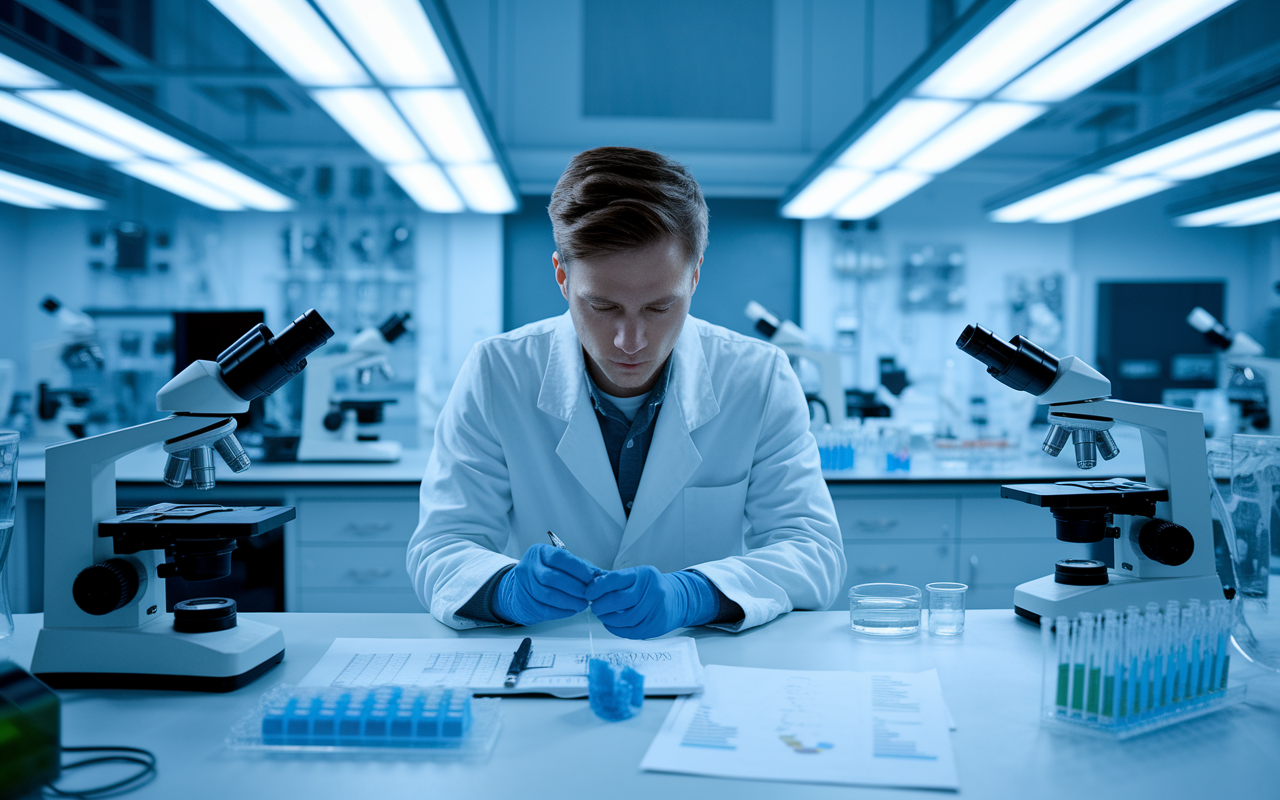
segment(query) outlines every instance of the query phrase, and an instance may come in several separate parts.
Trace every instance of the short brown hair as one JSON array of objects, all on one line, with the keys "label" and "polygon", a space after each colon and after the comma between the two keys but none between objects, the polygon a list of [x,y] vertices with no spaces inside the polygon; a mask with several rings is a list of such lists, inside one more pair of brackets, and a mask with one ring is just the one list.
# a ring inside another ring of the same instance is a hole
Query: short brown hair
[{"label": "short brown hair", "polygon": [[691,264],[701,257],[708,240],[708,211],[700,187],[685,167],[653,151],[624,147],[603,147],[585,151],[574,157],[558,181],[548,208],[556,244],[562,263],[651,246],[671,237],[680,242]]}]

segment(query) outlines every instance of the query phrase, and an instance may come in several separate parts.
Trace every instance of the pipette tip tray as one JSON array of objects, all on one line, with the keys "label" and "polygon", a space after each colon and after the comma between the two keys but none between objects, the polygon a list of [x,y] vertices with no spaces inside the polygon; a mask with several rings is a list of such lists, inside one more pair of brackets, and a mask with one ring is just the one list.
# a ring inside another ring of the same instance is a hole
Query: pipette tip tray
[{"label": "pipette tip tray", "polygon": [[1244,700],[1245,686],[1229,683],[1231,605],[1223,600],[1212,601],[1207,607],[1193,600],[1186,609],[1173,600],[1162,608],[1150,602],[1144,613],[1132,606],[1123,614],[1111,610],[1095,615],[1083,612],[1074,618],[1062,617],[1042,621],[1044,660],[1042,722],[1051,729],[1091,734],[1123,740],[1218,711]]},{"label": "pipette tip tray", "polygon": [[279,685],[268,690],[253,709],[233,727],[226,741],[231,750],[248,754],[283,757],[340,757],[381,760],[411,760],[482,761],[490,756],[501,727],[500,698],[473,698],[468,690],[433,687],[387,686],[356,688]]}]

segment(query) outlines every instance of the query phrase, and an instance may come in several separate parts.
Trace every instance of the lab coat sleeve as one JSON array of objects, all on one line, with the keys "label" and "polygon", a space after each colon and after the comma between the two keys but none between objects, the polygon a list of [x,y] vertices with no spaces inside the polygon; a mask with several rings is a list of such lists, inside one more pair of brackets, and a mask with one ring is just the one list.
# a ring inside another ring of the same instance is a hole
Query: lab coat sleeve
[{"label": "lab coat sleeve", "polygon": [[799,382],[780,350],[776,357],[748,484],[745,514],[750,525],[743,554],[691,567],[711,580],[720,591],[743,608],[744,618],[736,624],[715,626],[732,632],[760,625],[792,609],[822,610],[835,602],[847,569],[842,539],[830,494],[822,476],[816,441],[810,432],[807,406]]},{"label": "lab coat sleeve", "polygon": [[500,569],[517,561],[502,554],[510,535],[509,514],[512,503],[507,465],[493,425],[490,360],[482,343],[472,349],[443,408],[435,433],[434,444],[421,487],[420,520],[407,549],[407,569],[420,600],[441,623],[460,629],[491,625],[457,616],[457,611]]}]

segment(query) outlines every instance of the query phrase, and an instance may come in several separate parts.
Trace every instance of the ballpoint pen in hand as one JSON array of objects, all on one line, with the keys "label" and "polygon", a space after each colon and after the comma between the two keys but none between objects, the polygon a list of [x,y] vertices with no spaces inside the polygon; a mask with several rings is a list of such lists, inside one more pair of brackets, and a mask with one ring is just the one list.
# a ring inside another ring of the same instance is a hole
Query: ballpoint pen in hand
[{"label": "ballpoint pen in hand", "polygon": [[[568,552],[568,548],[560,538],[552,531],[548,530],[547,534],[552,545],[557,548]],[[591,657],[594,657],[594,643],[593,632],[591,622],[591,611],[590,604],[588,604],[587,615],[588,613],[588,628],[589,644]]]}]

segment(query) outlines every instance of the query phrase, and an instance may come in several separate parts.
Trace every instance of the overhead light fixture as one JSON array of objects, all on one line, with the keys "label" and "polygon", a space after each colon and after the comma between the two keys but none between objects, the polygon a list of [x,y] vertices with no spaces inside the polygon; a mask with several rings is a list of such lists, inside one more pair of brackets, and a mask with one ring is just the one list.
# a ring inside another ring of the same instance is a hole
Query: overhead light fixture
[{"label": "overhead light fixture", "polygon": [[872,179],[874,174],[866,171],[837,167],[833,167],[823,172],[788,203],[782,210],[783,217],[805,219],[827,216],[839,204]]},{"label": "overhead light fixture", "polygon": [[[1063,100],[1129,63],[1237,0],[991,0],[972,4],[946,38],[935,43],[828,148],[783,198],[779,207],[783,216],[843,216],[866,207],[849,196],[833,197],[807,191],[831,169],[853,167],[884,175],[897,169],[913,175],[945,173],[1046,112],[1048,103]],[[881,185],[900,188],[912,182],[901,175]]]},{"label": "overhead light fixture", "polygon": [[493,155],[483,131],[463,90],[458,88],[440,89],[397,90],[391,93],[393,99],[414,129],[421,136],[434,158],[447,164],[484,162],[493,160]]},{"label": "overhead light fixture", "polygon": [[449,86],[457,83],[452,66],[419,0],[317,0],[317,4],[355,52],[383,86]]},{"label": "overhead light fixture", "polygon": [[295,80],[306,87],[348,87],[369,86],[372,82],[367,73],[311,5],[304,0],[209,0],[212,4],[253,41],[270,58]]},{"label": "overhead light fixture", "polygon": [[426,162],[417,163],[388,165],[387,172],[396,182],[422,209],[439,213],[457,213],[465,210],[466,206],[438,164]]},{"label": "overhead light fixture", "polygon": [[[1180,183],[1280,152],[1280,111],[1274,106],[1280,97],[1280,79],[1274,79],[1255,88],[1165,124],[1071,164],[990,200],[986,205],[992,220],[1002,222],[1062,222],[1076,219],[1162,191]],[[1073,194],[1082,187],[1092,187],[1086,194]]]},{"label": "overhead light fixture", "polygon": [[[28,207],[48,207],[84,210],[100,210],[106,205],[102,199],[77,192],[0,168],[0,191],[4,191],[7,196],[29,199],[40,204],[36,206],[28,205]],[[4,202],[15,202],[10,199]],[[17,203],[22,206],[27,203]]]},{"label": "overhead light fixture", "polygon": [[1132,0],[1130,2],[1032,69],[999,94],[1000,99],[1034,102],[1058,102],[1079,93],[1235,2],[1237,0]]},{"label": "overhead light fixture", "polygon": [[871,217],[915,191],[933,179],[932,175],[901,170],[893,170],[880,174],[837,208],[833,216],[838,219],[865,219]]},{"label": "overhead light fixture", "polygon": [[[442,3],[433,0],[289,0],[212,0],[243,32],[306,88],[319,105],[388,171],[409,196],[425,210],[439,212],[507,213],[519,208],[513,178],[486,114]],[[333,48],[342,48],[342,63],[363,63],[361,80],[350,83],[319,77]],[[295,36],[312,43],[305,52],[287,47]]]},{"label": "overhead light fixture", "polygon": [[0,183],[0,203],[5,203],[22,207],[41,210],[53,209],[54,206],[44,201],[39,200],[34,197],[23,192],[11,189]]},{"label": "overhead light fixture", "polygon": [[[201,204],[220,210],[258,209],[285,210],[294,204],[271,175],[209,136],[135,100],[124,91],[37,44],[21,39],[0,25],[0,120],[111,165],[120,171]],[[102,208],[102,200],[51,185],[52,191],[36,198],[61,208]],[[185,171],[185,165],[196,165],[192,171]],[[39,175],[26,175],[30,179],[39,180]]]},{"label": "overhead light fixture", "polygon": [[1189,200],[1170,206],[1168,211],[1175,225],[1183,227],[1195,227],[1214,226],[1235,227],[1259,224],[1280,219],[1280,183],[1273,179],[1224,190],[1205,197]]}]

